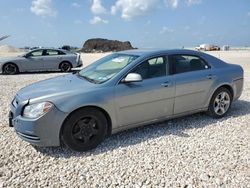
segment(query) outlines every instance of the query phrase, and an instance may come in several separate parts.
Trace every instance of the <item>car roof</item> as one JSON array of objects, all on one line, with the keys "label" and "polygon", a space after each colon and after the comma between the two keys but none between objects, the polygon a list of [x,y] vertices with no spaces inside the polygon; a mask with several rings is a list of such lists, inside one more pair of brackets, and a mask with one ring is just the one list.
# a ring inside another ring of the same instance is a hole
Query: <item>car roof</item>
[{"label": "car roof", "polygon": [[40,50],[56,50],[61,51],[65,53],[73,53],[73,52],[66,50],[58,48],[38,48],[36,49],[30,50],[30,52]]},{"label": "car roof", "polygon": [[139,56],[143,58],[146,57],[162,55],[180,54],[181,55],[190,55],[202,57],[204,59],[211,65],[217,67],[225,66],[228,63],[226,63],[220,59],[217,58],[209,54],[202,52],[194,50],[184,49],[136,49],[132,50],[129,50],[117,52],[118,54],[122,54],[135,55]]},{"label": "car roof", "polygon": [[162,53],[169,54],[179,53],[188,54],[198,54],[202,53],[197,51],[185,49],[132,49],[134,50],[129,50],[117,52],[117,53],[124,54],[133,55],[142,56],[146,56],[162,54]]}]

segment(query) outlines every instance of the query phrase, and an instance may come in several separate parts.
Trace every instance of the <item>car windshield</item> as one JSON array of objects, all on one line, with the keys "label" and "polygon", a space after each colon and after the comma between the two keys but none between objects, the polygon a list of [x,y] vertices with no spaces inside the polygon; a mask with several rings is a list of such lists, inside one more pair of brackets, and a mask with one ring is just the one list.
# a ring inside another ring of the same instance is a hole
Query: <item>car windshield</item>
[{"label": "car windshield", "polygon": [[140,56],[134,56],[136,55],[121,54],[116,53],[109,55],[97,61],[91,65],[85,68],[78,73],[79,76],[82,77],[91,82],[100,84],[105,82],[113,77],[125,67],[128,65],[137,58]]}]

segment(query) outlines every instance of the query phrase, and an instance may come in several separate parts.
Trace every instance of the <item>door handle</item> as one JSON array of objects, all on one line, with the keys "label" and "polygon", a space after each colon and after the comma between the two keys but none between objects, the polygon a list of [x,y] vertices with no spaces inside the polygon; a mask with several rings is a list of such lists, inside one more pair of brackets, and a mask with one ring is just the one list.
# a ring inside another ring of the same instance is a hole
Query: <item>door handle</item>
[{"label": "door handle", "polygon": [[167,81],[167,82],[162,83],[161,86],[168,87],[170,86],[170,82]]},{"label": "door handle", "polygon": [[211,74],[209,74],[208,76],[207,74],[207,79],[213,79],[215,77]]}]

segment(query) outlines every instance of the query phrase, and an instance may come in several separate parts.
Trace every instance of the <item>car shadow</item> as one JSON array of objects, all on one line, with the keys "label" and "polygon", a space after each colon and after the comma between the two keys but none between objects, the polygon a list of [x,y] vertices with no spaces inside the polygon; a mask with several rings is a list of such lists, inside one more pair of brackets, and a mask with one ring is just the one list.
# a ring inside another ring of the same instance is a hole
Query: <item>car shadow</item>
[{"label": "car shadow", "polygon": [[[16,74],[10,75],[2,73],[0,73],[0,75],[5,76],[12,76],[25,75],[40,74],[51,74],[60,73],[64,73],[66,72],[56,71],[37,71],[33,72],[23,72]],[[73,72],[72,70],[71,72]],[[68,73],[70,73],[69,71]]]},{"label": "car shadow", "polygon": [[8,75],[1,73],[0,74],[1,75],[8,76],[12,76],[25,75],[40,74],[48,74],[63,73],[61,74],[65,73],[63,74],[70,73],[75,73],[79,71],[78,69],[73,69],[67,72],[63,72],[59,70],[57,71],[41,71],[27,72],[21,72],[17,74],[12,75]]},{"label": "car shadow", "polygon": [[24,75],[28,74],[26,75],[35,74],[48,74],[63,73],[69,73],[74,71],[65,72],[59,71],[36,71],[34,72],[22,72],[17,75]]},{"label": "car shadow", "polygon": [[169,120],[155,124],[148,125],[141,127],[128,130],[112,135],[104,140],[98,147],[92,150],[85,152],[76,152],[69,149],[64,148],[60,147],[39,147],[33,146],[37,151],[42,153],[42,154],[57,158],[68,158],[73,156],[80,157],[100,154],[104,152],[109,152],[116,149],[121,148],[125,148],[128,146],[134,145],[157,138],[168,135],[173,135],[185,138],[190,137],[186,132],[189,129],[196,129],[203,128],[212,124],[215,124],[212,126],[219,126],[218,122],[222,122],[227,120],[231,118],[238,117],[250,114],[250,102],[243,100],[238,100],[232,104],[232,107],[226,116],[220,119],[215,119],[208,116],[204,113],[200,113]]}]

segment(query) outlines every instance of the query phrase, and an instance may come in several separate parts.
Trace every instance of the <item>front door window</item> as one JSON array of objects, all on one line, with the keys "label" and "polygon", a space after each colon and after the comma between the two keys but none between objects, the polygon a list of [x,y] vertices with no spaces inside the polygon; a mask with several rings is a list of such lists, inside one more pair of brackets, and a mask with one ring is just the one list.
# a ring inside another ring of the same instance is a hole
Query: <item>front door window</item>
[{"label": "front door window", "polygon": [[147,60],[143,62],[134,69],[131,72],[140,74],[142,77],[142,79],[147,79],[159,77],[168,75],[169,73],[169,69],[168,64],[165,57],[156,57]]}]

